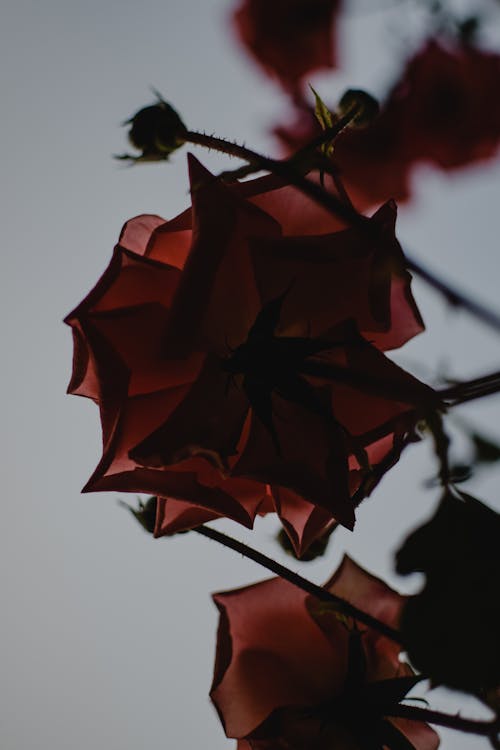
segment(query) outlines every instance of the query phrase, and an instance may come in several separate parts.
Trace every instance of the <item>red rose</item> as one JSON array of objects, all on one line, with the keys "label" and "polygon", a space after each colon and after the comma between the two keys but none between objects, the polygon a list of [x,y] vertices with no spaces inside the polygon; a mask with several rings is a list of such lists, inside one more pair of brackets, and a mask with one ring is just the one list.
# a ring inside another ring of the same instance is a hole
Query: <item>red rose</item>
[{"label": "red rose", "polygon": [[[362,479],[368,462],[372,467],[396,453],[402,438],[415,424],[415,405],[434,397],[433,392],[386,359],[379,350],[398,346],[423,328],[411,294],[403,256],[394,234],[395,206],[387,203],[370,221],[371,235],[358,229],[340,229],[340,222],[294,189],[267,178],[227,187],[191,160],[192,208],[167,223],[156,216],[141,216],[126,223],[109,267],[88,297],[68,317],[75,339],[74,371],[69,391],[92,398],[101,408],[104,455],[84,491],[117,490],[152,493],[161,497],[158,507],[156,535],[192,527],[216,516],[227,516],[250,527],[256,514],[276,508],[299,554],[336,519],[352,528],[355,513],[350,497]],[[236,352],[242,353],[259,316],[267,315],[280,296],[279,315],[263,346],[261,338],[246,372],[238,372]],[[307,357],[299,347],[318,347],[318,351]]]},{"label": "red rose", "polygon": [[[336,139],[332,159],[352,201],[361,210],[389,199],[401,201],[410,198],[412,169],[417,163],[425,161],[445,169],[451,169],[494,156],[498,148],[500,137],[500,105],[497,94],[500,77],[500,55],[476,49],[464,44],[447,45],[431,39],[407,64],[402,76],[389,93],[377,117],[366,128],[346,128]],[[292,125],[281,125],[273,131],[287,155],[301,148],[321,132],[312,107],[299,110]]]},{"label": "red rose", "polygon": [[[415,682],[410,669],[399,661],[400,646],[364,625],[359,628],[329,607],[282,579],[275,578],[254,585],[213,596],[220,613],[214,676],[211,694],[227,735],[238,739],[238,750],[356,750],[369,746],[394,746],[388,739],[396,733],[402,733],[416,750],[435,750],[439,738],[426,724],[398,719],[386,719]],[[397,626],[404,599],[378,579],[372,576],[346,557],[325,588],[393,627]]]},{"label": "red rose", "polygon": [[234,14],[235,29],[243,44],[270,75],[277,77],[285,88],[294,90],[305,75],[317,69],[334,67],[336,60],[332,26],[340,5],[340,0],[259,0],[242,0],[241,4]]},{"label": "red rose", "polygon": [[474,161],[492,157],[498,148],[500,135],[500,104],[498,98],[498,91],[500,76],[500,55],[478,49],[465,44],[447,45],[436,40],[430,40],[410,61],[401,80],[390,95],[393,100],[399,99],[404,112],[403,128],[407,144],[406,148],[415,160],[426,160],[447,169],[463,166]]}]

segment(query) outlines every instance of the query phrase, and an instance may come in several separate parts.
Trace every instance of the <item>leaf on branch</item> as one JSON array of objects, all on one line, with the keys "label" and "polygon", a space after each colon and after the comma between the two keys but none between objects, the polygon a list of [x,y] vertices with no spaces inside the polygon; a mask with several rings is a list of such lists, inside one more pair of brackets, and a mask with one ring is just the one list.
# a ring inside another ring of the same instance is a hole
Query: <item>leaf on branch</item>
[{"label": "leaf on branch", "polygon": [[402,574],[422,571],[426,576],[426,585],[420,594],[409,598],[403,609],[401,627],[410,658],[417,668],[429,675],[434,684],[442,684],[476,694],[498,687],[500,683],[500,603],[498,595],[498,581],[500,577],[500,515],[473,497],[456,489],[445,492],[435,515],[429,522],[411,534],[397,554],[397,571]]},{"label": "leaf on branch", "polygon": [[500,460],[500,445],[492,440],[476,432],[470,433],[470,438],[473,444],[475,451],[475,462],[481,464],[487,464],[496,462]]},{"label": "leaf on branch", "polygon": [[[315,98],[315,111],[314,109],[315,116],[323,131],[327,130],[332,127],[335,119],[336,119],[314,88],[310,85],[311,90]],[[333,142],[326,143],[321,146],[321,150],[324,155],[328,157],[333,153]]]}]

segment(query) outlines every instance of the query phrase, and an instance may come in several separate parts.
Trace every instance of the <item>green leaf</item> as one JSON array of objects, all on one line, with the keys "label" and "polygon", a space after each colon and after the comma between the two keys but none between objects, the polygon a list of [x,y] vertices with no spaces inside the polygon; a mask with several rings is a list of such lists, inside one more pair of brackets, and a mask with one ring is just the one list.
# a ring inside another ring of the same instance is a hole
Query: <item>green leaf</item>
[{"label": "green leaf", "polygon": [[[324,131],[332,127],[334,122],[335,117],[326,105],[314,88],[310,84],[311,91],[313,92],[315,99],[315,115],[323,131]],[[320,147],[323,154],[328,157],[333,153],[333,142],[325,143]]]},{"label": "green leaf", "polygon": [[398,573],[423,572],[427,579],[421,592],[407,599],[402,611],[400,627],[411,661],[418,669],[430,677],[433,684],[441,684],[476,694],[497,687],[500,682],[500,601],[498,595],[498,581],[500,577],[500,514],[470,495],[459,491],[456,487],[445,492],[433,518],[410,535],[396,556]]},{"label": "green leaf", "polygon": [[328,128],[332,127],[334,118],[331,112],[321,98],[314,88],[310,85],[311,90],[315,97],[315,115],[323,130],[327,130]]}]

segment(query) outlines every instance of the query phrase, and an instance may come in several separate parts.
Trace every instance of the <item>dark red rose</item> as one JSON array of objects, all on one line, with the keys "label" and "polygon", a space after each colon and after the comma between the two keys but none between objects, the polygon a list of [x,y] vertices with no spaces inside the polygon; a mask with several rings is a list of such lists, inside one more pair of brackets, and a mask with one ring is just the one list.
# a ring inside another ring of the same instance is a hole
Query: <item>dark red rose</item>
[{"label": "dark red rose", "polygon": [[[331,158],[353,202],[360,211],[389,199],[404,201],[411,196],[411,174],[416,163],[427,162],[445,169],[461,167],[479,160],[490,158],[497,152],[500,138],[500,102],[497,95],[500,76],[500,55],[457,43],[449,45],[431,39],[407,64],[402,76],[395,84],[382,104],[379,115],[365,128],[346,128],[336,139]],[[286,156],[304,146],[321,132],[312,108],[298,110],[290,124],[283,124],[273,129]]]},{"label": "dark red rose", "polygon": [[[227,187],[191,159],[192,208],[168,222],[156,216],[141,216],[126,223],[107,271],[89,295],[67,318],[75,339],[74,369],[69,391],[92,398],[100,406],[104,455],[84,491],[118,490],[159,495],[156,535],[190,528],[214,517],[226,516],[250,527],[257,513],[277,510],[299,554],[336,520],[352,528],[355,516],[351,497],[369,468],[396,454],[404,436],[413,429],[417,407],[434,399],[434,393],[388,360],[379,350],[394,348],[423,329],[412,295],[402,253],[394,234],[395,206],[387,203],[369,221],[370,232],[348,228],[293,188],[268,177]],[[277,318],[250,347],[251,334],[272,310]]]},{"label": "dark red rose", "polygon": [[334,67],[336,60],[333,31],[334,19],[340,7],[340,0],[259,0],[243,0],[234,14],[234,23],[236,31],[242,43],[262,66],[268,74],[277,78],[286,89],[294,90],[304,76],[314,70]]},{"label": "dark red rose", "polygon": [[[410,668],[399,661],[400,647],[371,629],[351,622],[323,603],[280,578],[274,578],[254,585],[213,596],[220,615],[214,676],[211,695],[228,737],[238,738],[238,750],[360,750],[368,746],[393,746],[386,740],[394,733],[402,733],[416,750],[436,750],[439,740],[434,731],[423,723],[384,718],[384,712],[398,703],[415,683]],[[404,599],[378,579],[372,576],[346,557],[325,588],[393,627],[397,626]]]},{"label": "dark red rose", "polygon": [[400,101],[404,111],[403,127],[407,144],[406,148],[414,160],[424,160],[448,169],[462,166],[478,160],[492,157],[498,149],[500,134],[500,104],[498,94],[500,75],[500,55],[458,43],[448,45],[437,40],[430,40],[409,62],[402,78],[391,94],[391,99]]}]

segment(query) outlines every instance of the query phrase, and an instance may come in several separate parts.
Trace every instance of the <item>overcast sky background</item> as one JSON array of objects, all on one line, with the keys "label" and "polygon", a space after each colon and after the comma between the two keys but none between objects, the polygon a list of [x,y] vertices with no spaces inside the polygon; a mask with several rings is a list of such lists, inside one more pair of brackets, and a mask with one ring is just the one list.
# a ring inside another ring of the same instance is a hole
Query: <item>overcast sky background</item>
[{"label": "overcast sky background", "polygon": [[[84,296],[107,265],[123,221],[144,211],[173,218],[188,202],[185,151],[176,153],[171,164],[141,165],[129,170],[111,159],[111,154],[128,149],[120,122],[153,100],[148,87],[154,85],[179,111],[189,127],[230,137],[268,151],[273,147],[265,130],[283,116],[286,101],[238,49],[227,25],[232,0],[86,0],[6,0],[0,32],[0,73],[2,97],[1,157],[3,193],[0,203],[3,263],[0,325],[2,329],[3,510],[0,548],[3,610],[0,621],[0,747],[4,750],[133,750],[155,748],[234,750],[235,742],[225,738],[208,696],[214,655],[216,616],[209,594],[267,577],[265,570],[194,534],[154,541],[117,504],[118,493],[79,495],[101,454],[98,411],[90,401],[64,396],[71,368],[71,336],[61,319]],[[415,203],[400,212],[399,235],[416,255],[485,302],[498,307],[498,219],[500,165],[499,160],[449,176],[424,168],[417,174]],[[258,522],[254,536],[229,521],[218,526],[278,557],[317,582],[326,581],[346,550],[360,563],[404,591],[414,590],[418,581],[396,578],[391,558],[403,535],[431,513],[438,496],[421,485],[435,471],[428,445],[414,446],[359,513],[356,534],[337,531],[325,560],[307,564],[295,563],[278,551],[272,539],[277,527],[273,518]],[[367,87],[380,94],[405,44],[393,28],[410,30],[416,18],[408,15],[407,3],[389,3],[392,13],[365,11],[377,2],[345,1],[352,10],[342,23],[341,74],[311,77],[324,99],[334,99],[347,86]],[[499,367],[499,339],[463,314],[453,315],[418,280],[413,287],[429,330],[397,354],[398,361],[422,375],[446,363],[455,375],[474,376]],[[460,413],[500,440],[500,399],[492,397]],[[497,470],[481,473],[465,487],[499,510]],[[442,732],[444,750],[486,750],[484,740]],[[463,703],[435,693],[434,705],[457,709]],[[207,165],[220,168],[228,162],[197,152]],[[471,716],[478,708],[469,703],[463,711]],[[499,32],[492,20],[492,39]]]}]

